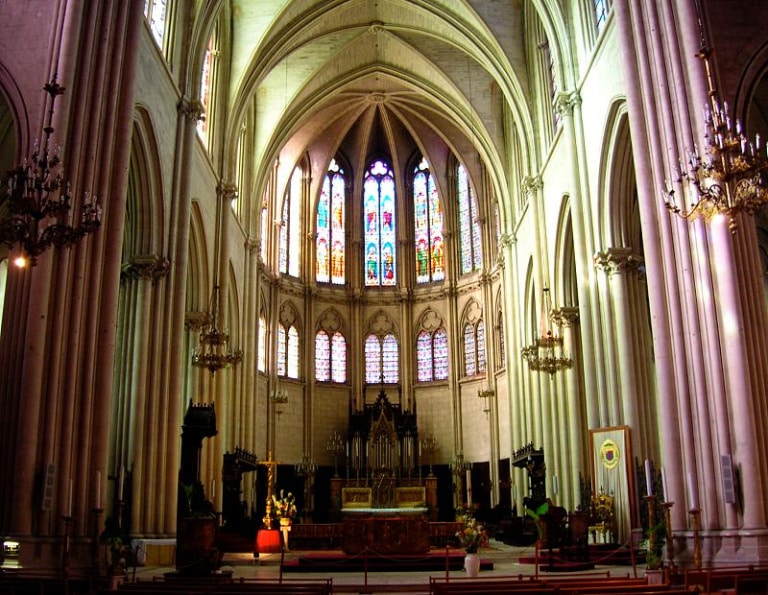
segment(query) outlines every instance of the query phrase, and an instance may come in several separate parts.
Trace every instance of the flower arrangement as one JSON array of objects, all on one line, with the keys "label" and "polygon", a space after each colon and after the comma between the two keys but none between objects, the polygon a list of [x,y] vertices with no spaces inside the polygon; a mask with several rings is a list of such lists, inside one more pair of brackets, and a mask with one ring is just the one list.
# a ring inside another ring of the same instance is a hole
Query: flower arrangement
[{"label": "flower arrangement", "polygon": [[293,519],[297,513],[297,509],[294,496],[290,491],[285,495],[284,490],[280,490],[280,495],[279,499],[274,493],[272,496],[272,502],[275,513],[278,518],[286,518]]},{"label": "flower arrangement", "polygon": [[488,535],[484,526],[477,521],[474,517],[469,516],[465,518],[463,529],[459,530],[456,535],[461,545],[467,553],[476,553],[479,547],[483,547],[488,545]]}]

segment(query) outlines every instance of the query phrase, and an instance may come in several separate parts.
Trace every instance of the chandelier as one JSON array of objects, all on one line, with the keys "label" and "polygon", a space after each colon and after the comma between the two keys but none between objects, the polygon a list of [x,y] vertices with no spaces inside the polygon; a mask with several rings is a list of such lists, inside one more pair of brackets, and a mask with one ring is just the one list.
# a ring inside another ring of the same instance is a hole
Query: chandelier
[{"label": "chandelier", "polygon": [[[549,326],[549,316],[547,316],[547,327],[545,332],[537,338],[535,343],[521,349],[522,358],[527,361],[530,371],[545,372],[554,377],[555,372],[572,367],[572,359],[565,354],[563,346],[563,338],[553,333]],[[548,314],[550,310],[549,290],[546,286],[543,290],[545,299],[545,309]]]},{"label": "chandelier", "polygon": [[[220,196],[216,206],[216,226],[215,231],[216,235],[214,247],[214,273],[213,288],[206,317],[206,323],[200,331],[198,347],[193,351],[192,364],[197,367],[206,368],[214,375],[218,370],[240,363],[243,356],[242,350],[229,350],[229,334],[218,327],[219,296],[220,292],[217,273],[219,264],[221,235],[222,201]],[[218,192],[220,195],[224,191],[223,186],[219,185]]]},{"label": "chandelier", "polygon": [[736,216],[742,212],[751,215],[764,208],[768,202],[768,160],[758,133],[754,142],[747,139],[738,119],[732,124],[727,103],[721,100],[714,84],[710,61],[711,51],[704,42],[702,35],[702,46],[696,56],[703,61],[706,75],[709,103],[705,110],[704,155],[695,146],[686,163],[680,163],[680,175],[675,181],[687,191],[690,200],[687,204],[676,197],[674,187],[668,180],[665,184],[664,203],[669,211],[691,221],[699,216],[709,219],[720,212],[729,218],[729,226],[732,233],[737,229]]},{"label": "chandelier", "polygon": [[193,351],[192,364],[197,367],[206,368],[214,375],[218,370],[240,363],[243,355],[241,350],[231,351],[228,346],[229,336],[225,331],[219,329],[217,321],[218,315],[219,286],[215,284],[206,318],[208,323],[202,328],[199,337],[199,346]]},{"label": "chandelier", "polygon": [[50,97],[50,106],[42,136],[42,148],[36,140],[34,151],[30,158],[9,172],[6,190],[6,200],[0,203],[0,241],[12,248],[17,244],[21,252],[14,261],[18,267],[35,266],[39,255],[51,246],[69,246],[100,227],[102,210],[95,200],[91,201],[86,193],[77,226],[71,226],[69,219],[72,196],[69,182],[64,179],[60,148],[51,149],[51,137],[54,131],[52,124],[56,97],[64,93],[65,88],[57,84],[55,74],[52,81],[42,87]]}]

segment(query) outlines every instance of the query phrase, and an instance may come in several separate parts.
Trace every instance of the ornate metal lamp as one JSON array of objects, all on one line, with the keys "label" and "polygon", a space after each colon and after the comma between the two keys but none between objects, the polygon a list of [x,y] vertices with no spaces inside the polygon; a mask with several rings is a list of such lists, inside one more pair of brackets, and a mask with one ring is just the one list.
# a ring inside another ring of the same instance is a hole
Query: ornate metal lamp
[{"label": "ornate metal lamp", "polygon": [[710,61],[712,50],[707,46],[700,19],[701,39],[701,48],[697,56],[704,64],[708,89],[709,105],[705,107],[705,132],[703,141],[704,155],[695,146],[686,163],[680,163],[680,172],[675,182],[687,192],[690,201],[680,200],[675,195],[675,185],[667,180],[664,195],[664,203],[669,211],[689,220],[702,216],[708,219],[720,212],[729,218],[729,226],[733,234],[737,228],[736,218],[740,212],[753,215],[768,204],[768,147],[762,147],[759,133],[753,142],[747,139],[737,118],[732,124],[727,103],[722,101],[715,86]]},{"label": "ornate metal lamp", "polygon": [[18,244],[20,254],[13,260],[18,267],[35,266],[39,255],[51,246],[69,246],[100,227],[102,211],[95,199],[91,200],[86,192],[76,227],[69,223],[72,195],[69,182],[64,179],[63,167],[58,148],[52,150],[51,137],[54,131],[52,123],[56,97],[64,93],[65,88],[57,83],[55,73],[52,81],[42,88],[50,95],[50,106],[42,136],[42,147],[35,143],[35,149],[30,159],[9,172],[5,201],[0,201],[0,241],[12,248]]},{"label": "ornate metal lamp", "polygon": [[339,477],[337,461],[339,456],[344,453],[345,447],[344,440],[338,430],[334,430],[331,435],[330,435],[326,444],[326,451],[333,456],[334,464],[334,477]]},{"label": "ornate metal lamp", "polygon": [[[216,207],[216,238],[215,243],[213,288],[206,317],[206,323],[200,331],[199,344],[193,352],[192,359],[192,364],[198,367],[207,368],[213,375],[222,368],[226,368],[241,362],[243,355],[241,350],[230,350],[228,345],[229,339],[229,334],[218,327],[219,298],[220,291],[217,274],[219,263],[221,236],[222,200],[220,195]],[[218,189],[219,194],[225,191],[221,184]]]},{"label": "ornate metal lamp", "polygon": [[555,372],[572,367],[572,359],[564,353],[562,337],[555,335],[549,327],[549,313],[551,309],[548,287],[543,288],[544,296],[544,306],[546,313],[547,327],[544,333],[536,339],[536,343],[522,348],[521,355],[526,360],[531,371],[545,372],[554,377]]},{"label": "ornate metal lamp", "polygon": [[439,445],[437,440],[434,435],[430,433],[430,434],[423,438],[421,442],[421,448],[423,452],[425,452],[429,459],[429,477],[434,477],[433,468],[433,463],[434,453],[439,450]]}]

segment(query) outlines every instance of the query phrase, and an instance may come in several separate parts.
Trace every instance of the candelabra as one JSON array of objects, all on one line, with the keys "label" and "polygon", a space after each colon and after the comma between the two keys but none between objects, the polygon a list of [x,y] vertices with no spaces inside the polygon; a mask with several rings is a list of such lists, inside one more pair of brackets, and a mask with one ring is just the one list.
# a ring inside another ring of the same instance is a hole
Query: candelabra
[{"label": "candelabra", "polygon": [[219,305],[220,290],[218,282],[218,270],[221,253],[222,217],[222,204],[228,196],[229,189],[221,184],[217,187],[218,199],[216,205],[216,220],[214,250],[213,287],[208,310],[206,314],[206,323],[200,332],[198,346],[194,351],[192,357],[192,364],[197,367],[207,368],[214,375],[218,370],[239,364],[242,360],[243,354],[241,350],[230,350],[228,345],[229,339],[229,334],[218,327]]},{"label": "candelabra", "polygon": [[664,507],[666,538],[666,545],[667,561],[669,568],[673,570],[675,569],[674,556],[674,549],[673,536],[671,522],[671,510],[674,504],[673,502],[665,502],[661,505]]},{"label": "candelabra", "polygon": [[554,334],[549,328],[549,313],[551,309],[548,287],[543,288],[544,296],[544,308],[547,327],[545,332],[537,338],[535,343],[521,349],[521,356],[526,360],[531,371],[545,372],[553,376],[557,371],[572,367],[572,359],[564,353],[563,338]]},{"label": "candelabra", "polygon": [[42,148],[36,144],[31,158],[11,171],[8,178],[7,193],[8,216],[0,224],[0,241],[12,248],[18,244],[21,252],[14,261],[18,267],[37,265],[37,256],[51,246],[69,246],[100,227],[102,210],[95,200],[91,201],[86,192],[80,213],[79,224],[75,227],[69,224],[69,212],[71,208],[72,195],[69,182],[64,179],[62,162],[58,148],[52,151],[51,138],[54,131],[52,123],[56,97],[64,93],[65,88],[57,83],[55,73],[52,81],[42,87],[50,97],[50,105],[42,136]]},{"label": "candelabra", "polygon": [[676,198],[674,185],[668,180],[665,185],[664,204],[669,211],[690,220],[700,216],[709,218],[718,213],[728,216],[731,233],[737,230],[736,216],[741,212],[751,215],[765,207],[768,202],[768,159],[758,133],[753,143],[746,138],[738,118],[732,126],[727,103],[722,101],[715,86],[710,62],[711,50],[704,39],[702,26],[702,47],[697,55],[704,63],[708,90],[709,104],[705,109],[704,155],[695,146],[686,163],[681,162],[676,184],[689,192],[690,202],[686,203]]},{"label": "candelabra", "polygon": [[439,450],[439,445],[436,439],[433,434],[430,434],[421,440],[421,448],[423,452],[425,452],[429,460],[429,477],[434,477],[433,468],[433,459],[434,453]]},{"label": "candelabra", "polygon": [[472,465],[464,460],[464,456],[462,452],[457,452],[453,460],[450,464],[450,469],[455,476],[455,485],[456,495],[459,504],[462,501],[463,497],[463,477]]},{"label": "candelabra", "polygon": [[483,412],[488,414],[490,410],[490,405],[489,400],[495,396],[495,391],[489,387],[485,389],[478,389],[478,398],[484,399],[485,401]]},{"label": "candelabra", "polygon": [[316,465],[313,459],[309,453],[304,453],[301,462],[295,465],[296,476],[304,478],[304,510],[303,512],[305,519],[311,514],[311,494],[312,478],[316,471]]},{"label": "candelabra", "polygon": [[697,569],[701,569],[702,563],[702,548],[700,530],[700,524],[701,510],[697,508],[692,508],[688,511],[691,517],[693,534],[694,558],[694,564]]},{"label": "candelabra", "polygon": [[62,574],[64,578],[68,577],[69,573],[70,542],[71,538],[71,527],[73,520],[71,512],[66,515],[61,516],[64,523],[64,548],[62,554]]},{"label": "candelabra", "polygon": [[345,447],[344,441],[340,433],[335,429],[330,436],[326,444],[326,451],[333,456],[334,464],[334,477],[339,478],[337,460],[339,455],[343,454]]}]

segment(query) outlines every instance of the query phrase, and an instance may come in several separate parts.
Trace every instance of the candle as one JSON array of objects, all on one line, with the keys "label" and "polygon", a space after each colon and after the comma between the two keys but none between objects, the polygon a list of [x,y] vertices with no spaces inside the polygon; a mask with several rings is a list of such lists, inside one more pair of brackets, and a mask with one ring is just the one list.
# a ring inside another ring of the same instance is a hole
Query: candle
[{"label": "candle", "polygon": [[663,494],[664,502],[668,502],[669,500],[669,495],[668,491],[666,474],[665,469],[663,466],[661,470],[662,476],[662,482]]},{"label": "candle", "polygon": [[556,475],[553,475],[553,493],[554,495],[558,495],[558,479]]},{"label": "candle", "polygon": [[101,471],[97,469],[96,474],[96,502],[95,506],[98,510],[102,508],[101,497]]},{"label": "candle", "polygon": [[73,500],[73,481],[70,477],[69,484],[69,495],[67,511],[67,516],[70,517],[72,516]]},{"label": "candle", "polygon": [[653,496],[653,482],[651,470],[651,463],[649,459],[645,459],[645,470],[647,489],[647,496]]},{"label": "candle", "polygon": [[693,472],[688,472],[688,480],[689,498],[690,510],[699,510],[699,506],[698,489],[696,481]]}]

